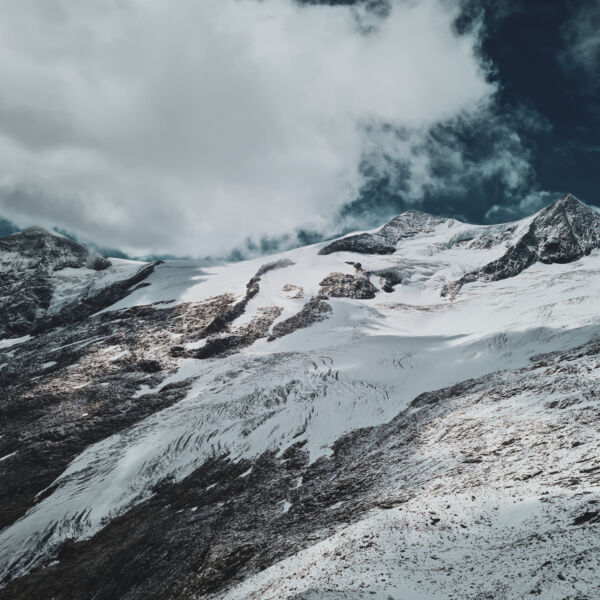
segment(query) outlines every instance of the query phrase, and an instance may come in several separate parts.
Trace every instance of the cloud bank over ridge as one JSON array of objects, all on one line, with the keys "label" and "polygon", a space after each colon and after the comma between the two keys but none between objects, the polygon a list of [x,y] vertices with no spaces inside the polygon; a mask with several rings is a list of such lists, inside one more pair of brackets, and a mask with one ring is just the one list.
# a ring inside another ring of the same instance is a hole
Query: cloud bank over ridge
[{"label": "cloud bank over ridge", "polygon": [[[460,172],[483,177],[498,172],[509,188],[517,190],[531,175],[521,140],[504,121],[495,124],[499,142],[483,162],[467,158],[451,138],[464,123],[493,122],[495,86],[489,80],[489,68],[478,55],[479,33],[477,26],[459,35],[455,26],[460,6],[447,0],[395,0],[385,17],[348,6],[300,5],[291,0],[181,0],[176,3],[159,0],[102,1],[91,4],[68,0],[6,0],[0,25],[0,158],[0,214],[22,226],[34,223],[65,228],[82,238],[122,249],[131,254],[164,253],[199,256],[225,254],[248,239],[290,234],[302,227],[326,234],[337,230],[339,210],[356,199],[368,173],[401,178],[406,201],[418,203],[425,188],[460,187]],[[445,174],[432,167],[444,163]]]}]

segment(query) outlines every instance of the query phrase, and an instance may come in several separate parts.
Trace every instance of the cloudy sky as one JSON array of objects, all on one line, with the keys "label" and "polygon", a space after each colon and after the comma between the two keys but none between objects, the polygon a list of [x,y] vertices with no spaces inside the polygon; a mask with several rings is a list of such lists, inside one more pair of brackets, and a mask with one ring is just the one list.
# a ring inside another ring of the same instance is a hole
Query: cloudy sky
[{"label": "cloudy sky", "polygon": [[353,229],[372,227],[408,207],[478,222],[497,222],[528,214],[569,190],[588,203],[600,204],[600,4],[595,0],[379,0],[312,2],[292,0],[3,0],[0,9],[0,214],[4,230],[36,224],[67,231],[78,238],[131,255],[241,256],[292,246]]}]

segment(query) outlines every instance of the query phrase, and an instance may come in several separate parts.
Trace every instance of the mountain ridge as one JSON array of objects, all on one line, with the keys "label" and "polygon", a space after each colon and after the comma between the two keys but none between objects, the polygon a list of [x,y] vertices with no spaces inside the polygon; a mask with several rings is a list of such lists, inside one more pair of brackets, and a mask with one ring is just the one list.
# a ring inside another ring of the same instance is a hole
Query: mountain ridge
[{"label": "mountain ridge", "polygon": [[[491,247],[509,239],[516,248],[507,250],[507,254],[454,281],[448,282],[441,292],[442,296],[456,297],[463,285],[480,280],[490,281],[513,276],[537,261],[549,263],[577,260],[600,246],[600,214],[571,194],[567,195],[537,212],[531,217],[498,225],[470,225],[450,218],[440,217],[415,210],[406,211],[388,221],[376,231],[351,234],[327,243],[317,244],[319,256],[339,252],[350,252],[360,254],[395,254],[402,242],[424,234],[430,234],[442,225],[460,225],[477,233],[471,240],[471,247]],[[10,285],[10,279],[46,275],[68,268],[88,268],[97,272],[109,268],[118,259],[109,259],[75,241],[40,227],[32,227],[21,232],[0,238],[0,270],[3,274],[3,286]],[[528,229],[518,240],[510,240],[510,230],[528,219],[532,219]],[[47,308],[48,295],[53,291],[46,289],[42,295],[41,309]],[[32,283],[31,287],[47,288],[50,282],[40,279]],[[8,289],[3,296],[14,295],[14,290]],[[452,244],[464,242],[461,238],[448,242]],[[27,333],[22,326],[15,333],[20,334]],[[139,263],[140,268],[149,263]]]},{"label": "mountain ridge", "polygon": [[[413,212],[401,215],[379,229],[375,240],[321,254],[323,243],[249,261],[207,267],[189,260],[147,264],[118,260],[98,271],[82,265],[49,270],[50,304],[22,336],[0,339],[0,494],[0,594],[6,599],[33,600],[61,596],[79,600],[148,599],[257,599],[403,598],[407,593],[432,599],[541,596],[594,598],[600,591],[600,557],[595,547],[600,525],[594,502],[600,502],[600,465],[595,450],[600,439],[597,373],[600,357],[600,253],[596,252],[595,216],[567,197],[562,202],[515,223],[482,227]],[[487,264],[519,266],[510,277],[494,277]],[[474,272],[453,298],[443,288]],[[395,241],[394,252],[363,252]],[[15,259],[13,272],[36,270]],[[528,243],[525,262],[510,259]]]},{"label": "mountain ridge", "polygon": [[450,284],[442,291],[442,295],[456,296],[464,284],[478,280],[493,281],[515,276],[538,261],[546,264],[571,262],[589,254],[592,250],[600,247],[600,214],[569,194],[535,214],[527,230],[507,251],[502,257],[474,272],[466,274],[459,280]]}]

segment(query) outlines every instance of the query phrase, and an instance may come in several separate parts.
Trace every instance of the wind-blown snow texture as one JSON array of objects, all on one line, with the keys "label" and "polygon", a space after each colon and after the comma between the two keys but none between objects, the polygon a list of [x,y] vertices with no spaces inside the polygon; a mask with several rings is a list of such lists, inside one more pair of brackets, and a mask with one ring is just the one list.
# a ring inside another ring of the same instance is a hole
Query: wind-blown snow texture
[{"label": "wind-blown snow texture", "polygon": [[[154,265],[100,261],[90,270],[85,248],[68,245],[76,261],[57,259],[42,273],[48,294],[27,313],[27,327],[7,329],[0,344],[0,483],[0,574],[5,598],[212,598],[379,599],[512,598],[596,598],[600,593],[598,531],[600,520],[600,467],[595,450],[599,441],[600,293],[600,215],[570,195],[532,217],[506,225],[477,226],[414,212],[404,213],[380,229],[262,259],[202,269],[197,263],[170,261]],[[32,271],[30,241],[50,234],[36,231],[0,239],[0,257],[11,294],[19,273]]]}]

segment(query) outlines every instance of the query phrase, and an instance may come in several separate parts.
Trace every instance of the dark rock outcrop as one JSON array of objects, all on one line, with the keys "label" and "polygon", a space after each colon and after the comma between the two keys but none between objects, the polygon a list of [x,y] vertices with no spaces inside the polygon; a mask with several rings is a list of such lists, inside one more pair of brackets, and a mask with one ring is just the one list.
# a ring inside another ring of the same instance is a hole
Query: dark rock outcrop
[{"label": "dark rock outcrop", "polygon": [[314,323],[325,320],[332,312],[330,304],[322,298],[316,297],[309,300],[298,313],[278,323],[274,326],[271,334],[267,341],[271,341],[289,334],[299,329],[305,328]]},{"label": "dark rock outcrop", "polygon": [[289,298],[295,299],[299,299],[304,297],[304,292],[303,287],[288,283],[287,283],[283,286],[282,291],[287,293]]},{"label": "dark rock outcrop", "polygon": [[359,299],[371,299],[375,297],[377,291],[375,287],[366,276],[346,273],[334,272],[323,279],[320,283],[320,293],[326,296]]},{"label": "dark rock outcrop", "polygon": [[600,248],[600,213],[569,194],[540,212],[532,221],[524,234],[499,258],[477,270],[466,274],[456,281],[445,286],[442,291],[442,296],[455,297],[465,284],[477,281],[496,281],[516,276],[536,262],[549,263],[569,263],[589,254],[594,248]]},{"label": "dark rock outcrop", "polygon": [[363,233],[342,238],[334,241],[320,250],[319,255],[325,255],[342,251],[352,252],[364,254],[380,254],[382,255],[394,253],[396,249],[394,244],[385,240],[383,237],[378,234]]},{"label": "dark rock outcrop", "polygon": [[231,327],[235,320],[244,314],[248,303],[259,293],[261,277],[268,272],[277,269],[285,268],[294,264],[290,259],[281,259],[276,261],[262,265],[247,283],[244,297],[214,319],[205,330],[200,339],[209,338],[203,346],[197,350],[189,351],[178,347],[175,353],[178,357],[184,356],[202,359],[226,356],[249,346],[259,339],[267,336],[271,326],[281,313],[282,308],[274,306],[258,308],[257,314],[250,322],[240,327],[235,328]]},{"label": "dark rock outcrop", "polygon": [[253,344],[257,340],[267,336],[269,330],[274,321],[278,318],[282,311],[281,307],[272,306],[259,308],[255,317],[248,323],[235,329],[230,333],[226,335],[209,338],[206,342],[204,346],[191,354],[194,358],[203,359],[227,356]]},{"label": "dark rock outcrop", "polygon": [[248,302],[258,294],[260,289],[259,283],[262,276],[266,273],[272,270],[283,268],[293,265],[293,261],[286,259],[282,259],[270,263],[266,263],[259,268],[254,276],[250,279],[246,285],[246,292],[243,298],[222,314],[216,317],[210,325],[206,329],[205,336],[217,334],[227,331],[230,324],[244,313]]},{"label": "dark rock outcrop", "polygon": [[44,272],[53,272],[69,267],[75,268],[88,267],[98,271],[104,269],[111,265],[109,260],[84,246],[68,238],[52,233],[42,228],[34,227],[15,234],[0,238],[0,272],[4,275],[8,272],[25,272],[33,270],[40,270]]}]

